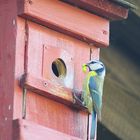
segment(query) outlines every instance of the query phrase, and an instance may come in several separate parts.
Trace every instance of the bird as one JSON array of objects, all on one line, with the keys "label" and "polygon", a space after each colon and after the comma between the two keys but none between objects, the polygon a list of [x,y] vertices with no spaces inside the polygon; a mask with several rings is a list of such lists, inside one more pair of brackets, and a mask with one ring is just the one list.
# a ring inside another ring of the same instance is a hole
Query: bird
[{"label": "bird", "polygon": [[80,99],[82,100],[82,104],[88,109],[89,114],[91,114],[91,118],[92,118],[91,122],[90,135],[90,140],[94,140],[96,135],[97,123],[97,118],[100,122],[101,120],[102,101],[103,89],[105,74],[106,72],[104,64],[99,60],[92,60],[85,64],[83,64],[83,71],[86,72],[88,67],[88,71],[89,70],[84,80],[83,85],[82,93]]}]

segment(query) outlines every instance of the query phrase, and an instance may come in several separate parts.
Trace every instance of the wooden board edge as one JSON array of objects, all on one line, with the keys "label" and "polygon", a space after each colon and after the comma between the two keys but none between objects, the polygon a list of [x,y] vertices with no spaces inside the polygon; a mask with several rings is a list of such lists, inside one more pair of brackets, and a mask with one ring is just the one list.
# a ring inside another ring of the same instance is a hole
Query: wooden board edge
[{"label": "wooden board edge", "polygon": [[62,1],[73,5],[83,9],[91,13],[94,13],[102,17],[106,18],[110,20],[122,20],[127,18],[128,17],[128,13],[129,9],[120,5],[116,3],[113,2],[115,1],[105,0],[107,1],[99,0],[93,0],[95,1],[91,0],[60,0]]},{"label": "wooden board edge", "polygon": [[46,140],[44,139],[50,140],[54,139],[61,140],[81,140],[80,138],[69,135],[66,134],[49,128],[45,127],[41,125],[39,125],[33,122],[22,119],[15,119],[17,120],[13,120],[13,127],[14,131],[13,140],[31,140],[29,139],[38,140]]},{"label": "wooden board edge", "polygon": [[88,111],[86,107],[85,107],[74,99],[72,92],[72,89],[68,89],[68,88],[61,86],[63,85],[56,84],[46,79],[38,78],[35,77],[29,74],[25,74],[21,77],[20,81],[20,85],[22,88],[26,88],[28,90],[44,96],[45,97],[53,100],[66,105],[70,107],[72,107],[79,110],[79,109],[87,112]]}]

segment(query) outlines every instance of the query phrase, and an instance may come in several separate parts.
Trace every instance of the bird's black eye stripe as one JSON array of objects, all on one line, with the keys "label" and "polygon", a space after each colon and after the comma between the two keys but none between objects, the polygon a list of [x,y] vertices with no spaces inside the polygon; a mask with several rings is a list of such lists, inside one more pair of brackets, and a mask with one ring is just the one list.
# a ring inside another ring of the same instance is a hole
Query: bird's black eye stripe
[{"label": "bird's black eye stripe", "polygon": [[92,61],[91,64],[95,64],[97,62]]}]

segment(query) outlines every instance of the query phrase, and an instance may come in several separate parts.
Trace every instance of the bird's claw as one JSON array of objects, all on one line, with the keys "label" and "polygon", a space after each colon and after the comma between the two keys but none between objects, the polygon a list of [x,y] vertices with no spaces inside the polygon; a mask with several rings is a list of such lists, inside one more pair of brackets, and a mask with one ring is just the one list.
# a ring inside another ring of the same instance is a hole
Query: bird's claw
[{"label": "bird's claw", "polygon": [[73,90],[72,92],[74,100],[74,102],[73,100],[74,104],[78,104],[82,106],[83,106],[83,102],[81,98],[82,92],[77,90]]}]

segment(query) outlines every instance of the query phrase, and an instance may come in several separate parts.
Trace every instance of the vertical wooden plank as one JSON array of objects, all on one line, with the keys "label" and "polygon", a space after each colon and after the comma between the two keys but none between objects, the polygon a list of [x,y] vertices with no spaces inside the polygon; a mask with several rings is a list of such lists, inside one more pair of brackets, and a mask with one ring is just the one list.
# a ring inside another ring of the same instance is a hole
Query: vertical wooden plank
[{"label": "vertical wooden plank", "polygon": [[19,86],[19,80],[24,73],[24,63],[25,44],[26,35],[25,34],[25,19],[21,18],[18,17],[17,20],[17,33],[16,46],[15,63],[15,85],[14,89],[15,87],[14,96],[14,107],[13,114],[14,112],[13,117],[14,119],[18,118],[22,118],[22,99],[23,97],[22,92],[23,92],[21,88]]},{"label": "vertical wooden plank", "polygon": [[91,47],[90,54],[91,59],[90,57],[91,61],[92,59],[99,60],[100,48],[95,49],[94,47]]},{"label": "vertical wooden plank", "polygon": [[14,82],[15,64],[15,57],[16,37],[16,16],[17,4],[16,6],[17,1],[15,0],[0,0],[0,140],[12,140],[12,127],[13,111],[13,107],[14,87]]},{"label": "vertical wooden plank", "polygon": [[84,139],[87,137],[86,130],[87,132],[87,116],[85,112],[81,112],[68,107],[62,104],[48,99],[40,95],[30,92],[28,92],[27,95],[27,107],[26,120],[32,121],[36,123],[47,127],[69,135],[78,137]]}]

